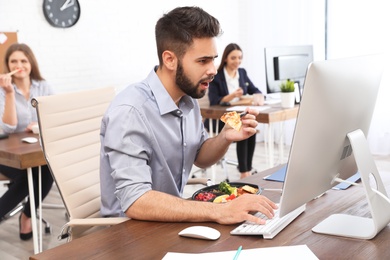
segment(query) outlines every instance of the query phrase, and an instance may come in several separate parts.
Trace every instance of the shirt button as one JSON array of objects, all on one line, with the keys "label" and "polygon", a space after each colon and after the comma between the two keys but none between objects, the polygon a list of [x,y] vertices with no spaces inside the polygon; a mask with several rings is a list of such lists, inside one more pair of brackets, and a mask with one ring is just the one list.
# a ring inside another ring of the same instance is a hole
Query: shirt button
[{"label": "shirt button", "polygon": [[187,144],[185,143],[182,145],[187,146]]}]

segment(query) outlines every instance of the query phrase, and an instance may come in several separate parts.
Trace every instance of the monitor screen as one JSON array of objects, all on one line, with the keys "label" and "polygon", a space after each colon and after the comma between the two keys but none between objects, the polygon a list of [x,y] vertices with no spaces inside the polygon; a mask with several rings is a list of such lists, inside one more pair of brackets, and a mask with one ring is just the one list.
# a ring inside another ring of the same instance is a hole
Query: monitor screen
[{"label": "monitor screen", "polygon": [[309,63],[313,61],[313,47],[310,45],[305,45],[301,46],[270,47],[265,48],[265,64],[266,70],[267,94],[280,92],[280,86],[282,82],[288,79],[297,82],[301,86],[303,86],[307,68]]},{"label": "monitor screen", "polygon": [[301,206],[340,183],[334,180],[338,178],[345,180],[358,171],[355,159],[356,151],[352,149],[350,139],[347,135],[359,129],[367,136],[377,97],[383,69],[383,60],[378,54],[359,57],[312,62],[308,68],[304,87],[288,161],[280,205],[280,215],[282,216]]}]

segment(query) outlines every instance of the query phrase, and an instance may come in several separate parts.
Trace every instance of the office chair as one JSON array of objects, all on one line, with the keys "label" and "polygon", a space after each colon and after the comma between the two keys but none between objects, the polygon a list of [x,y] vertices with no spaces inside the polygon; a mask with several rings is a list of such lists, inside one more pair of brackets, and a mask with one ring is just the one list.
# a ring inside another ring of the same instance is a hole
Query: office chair
[{"label": "office chair", "polygon": [[43,149],[44,155],[65,206],[69,219],[62,229],[59,239],[67,238],[68,241],[90,233],[96,230],[122,222],[129,218],[100,218],[100,179],[99,175],[100,153],[100,131],[101,119],[109,104],[115,95],[115,89],[111,87],[96,89],[86,90],[49,96],[36,97],[32,101],[33,106],[36,107],[38,118],[41,145]]}]

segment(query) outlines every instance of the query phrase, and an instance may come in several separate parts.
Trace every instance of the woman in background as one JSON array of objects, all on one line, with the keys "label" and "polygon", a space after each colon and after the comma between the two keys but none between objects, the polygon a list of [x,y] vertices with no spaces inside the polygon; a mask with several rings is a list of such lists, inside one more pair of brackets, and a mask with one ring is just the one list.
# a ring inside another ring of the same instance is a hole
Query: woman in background
[{"label": "woman in background", "polygon": [[[4,133],[13,133],[26,131],[31,133],[33,125],[37,125],[37,115],[35,109],[31,104],[31,98],[39,96],[44,96],[53,94],[52,88],[47,83],[41,75],[39,69],[36,59],[31,49],[25,44],[15,43],[8,48],[5,55],[4,64],[4,74],[0,74],[0,126]],[[9,188],[0,199],[0,221],[13,209],[28,196],[28,191],[27,170],[22,170],[0,165],[0,172],[12,180]],[[32,229],[30,205],[30,200],[29,198],[19,218],[20,239],[27,240],[32,237]],[[52,187],[53,181],[51,174],[47,166],[41,166],[42,180],[42,198],[46,197]],[[32,169],[33,174],[34,188],[34,195],[36,203],[36,209],[39,205],[38,188],[38,166]]]},{"label": "woman in background", "polygon": [[[226,103],[231,103],[243,99],[243,96],[248,95],[253,95],[251,99],[245,99],[250,101],[252,105],[263,105],[264,101],[264,98],[260,91],[250,80],[245,69],[240,67],[243,57],[243,53],[239,45],[232,43],[226,46],[221,59],[221,63],[218,69],[218,72],[214,79],[210,84],[208,93],[210,105],[216,105]],[[240,174],[240,179],[251,175],[252,167],[252,163],[256,142],[256,135],[254,135],[245,140],[237,142],[236,147],[238,162],[238,167]],[[223,122],[219,120],[219,129],[223,128]],[[208,128],[208,119],[205,122],[205,127]]]}]

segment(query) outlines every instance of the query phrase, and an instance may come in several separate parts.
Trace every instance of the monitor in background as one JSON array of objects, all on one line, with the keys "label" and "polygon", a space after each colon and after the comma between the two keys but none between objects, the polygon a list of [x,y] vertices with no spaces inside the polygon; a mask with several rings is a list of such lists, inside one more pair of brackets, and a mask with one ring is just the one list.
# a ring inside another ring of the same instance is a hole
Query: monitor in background
[{"label": "monitor in background", "polygon": [[266,74],[267,90],[267,94],[280,92],[280,84],[284,81],[288,79],[299,83],[300,86],[303,86],[307,68],[309,63],[313,61],[313,47],[310,45],[304,45],[302,46],[269,47],[265,48],[265,60]]},{"label": "monitor in background", "polygon": [[[368,201],[372,219],[342,214],[333,215],[315,227],[313,232],[358,238],[371,239],[390,222],[390,204],[383,184],[372,157],[370,153],[366,139],[375,105],[383,68],[382,58],[378,55],[369,55],[360,57],[322,61],[315,61],[309,65],[287,166],[280,206],[280,217],[303,205],[359,171]],[[376,179],[376,188],[371,189],[370,180],[370,175]]]}]

